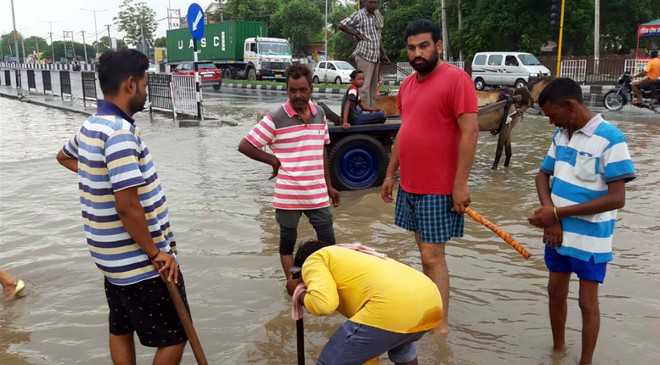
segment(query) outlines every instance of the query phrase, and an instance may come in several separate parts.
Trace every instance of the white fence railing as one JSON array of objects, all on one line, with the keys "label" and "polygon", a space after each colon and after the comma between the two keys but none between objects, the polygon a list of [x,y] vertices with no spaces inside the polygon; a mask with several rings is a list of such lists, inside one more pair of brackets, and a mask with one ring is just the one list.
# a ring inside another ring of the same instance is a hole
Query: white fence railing
[{"label": "white fence railing", "polygon": [[624,68],[624,72],[630,72],[633,76],[639,73],[644,70],[644,68],[649,61],[648,59],[626,59],[625,61]]},{"label": "white fence railing", "polygon": [[565,77],[570,78],[577,82],[585,82],[587,73],[587,59],[582,59],[580,60],[563,60],[561,63],[560,77]]},{"label": "white fence railing", "polygon": [[175,113],[183,113],[191,115],[197,115],[197,106],[195,80],[193,76],[172,75],[172,82]]}]

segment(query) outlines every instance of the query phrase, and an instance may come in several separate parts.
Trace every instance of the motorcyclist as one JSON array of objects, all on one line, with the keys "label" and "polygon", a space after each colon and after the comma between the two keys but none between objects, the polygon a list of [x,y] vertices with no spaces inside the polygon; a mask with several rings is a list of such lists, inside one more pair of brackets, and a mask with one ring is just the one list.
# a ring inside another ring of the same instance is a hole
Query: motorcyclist
[{"label": "motorcyclist", "polygon": [[634,76],[635,78],[644,77],[643,79],[634,81],[631,84],[632,91],[634,96],[633,105],[637,105],[641,104],[642,96],[641,89],[653,87],[656,81],[660,80],[660,58],[656,49],[650,52],[651,58],[642,72]]}]

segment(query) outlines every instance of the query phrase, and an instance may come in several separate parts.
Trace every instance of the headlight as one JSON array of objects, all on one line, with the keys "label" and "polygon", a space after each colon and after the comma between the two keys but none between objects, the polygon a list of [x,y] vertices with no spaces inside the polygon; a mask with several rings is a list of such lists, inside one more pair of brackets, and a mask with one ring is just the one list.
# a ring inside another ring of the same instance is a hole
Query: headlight
[{"label": "headlight", "polygon": [[539,74],[537,73],[532,73],[531,72],[530,77],[534,78],[539,76]]}]

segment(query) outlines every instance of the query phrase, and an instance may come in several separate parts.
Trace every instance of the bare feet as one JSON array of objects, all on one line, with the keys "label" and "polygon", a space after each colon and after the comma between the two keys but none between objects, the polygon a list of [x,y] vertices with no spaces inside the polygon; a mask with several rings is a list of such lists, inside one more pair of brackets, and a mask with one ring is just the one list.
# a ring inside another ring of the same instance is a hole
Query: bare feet
[{"label": "bare feet", "polygon": [[441,336],[448,336],[448,332],[449,332],[448,326],[445,324],[441,324],[440,326],[436,327],[433,331],[434,334]]}]

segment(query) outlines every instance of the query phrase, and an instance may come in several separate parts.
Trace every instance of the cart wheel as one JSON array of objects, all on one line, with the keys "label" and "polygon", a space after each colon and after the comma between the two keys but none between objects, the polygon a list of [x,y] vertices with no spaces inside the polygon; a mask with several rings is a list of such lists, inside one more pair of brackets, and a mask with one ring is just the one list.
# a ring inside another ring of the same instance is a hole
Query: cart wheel
[{"label": "cart wheel", "polygon": [[388,160],[388,155],[383,145],[377,140],[370,136],[362,134],[357,134],[346,137],[342,139],[333,147],[329,157],[331,172],[333,183],[338,190],[358,190],[365,189],[380,185],[385,177]]}]

